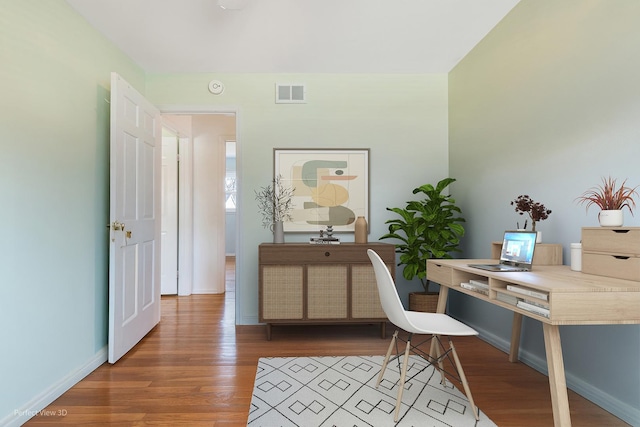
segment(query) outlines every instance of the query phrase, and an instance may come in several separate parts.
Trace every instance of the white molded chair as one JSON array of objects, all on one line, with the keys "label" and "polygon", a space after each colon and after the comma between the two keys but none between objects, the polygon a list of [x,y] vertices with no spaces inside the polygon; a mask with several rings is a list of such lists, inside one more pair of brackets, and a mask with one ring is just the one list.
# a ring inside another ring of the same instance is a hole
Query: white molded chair
[{"label": "white molded chair", "polygon": [[[411,351],[425,359],[428,364],[439,370],[443,384],[445,380],[445,375],[456,380],[462,384],[466,395],[472,408],[475,419],[479,420],[479,412],[474,403],[472,395],[458,356],[450,336],[469,336],[478,334],[475,330],[443,313],[429,313],[409,311],[405,310],[399,298],[394,281],[386,265],[375,251],[368,249],[367,253],[373,265],[381,304],[384,311],[391,323],[408,333],[398,386],[398,392],[394,416],[394,421],[398,421],[409,358]],[[399,340],[406,341],[398,335],[400,330],[396,330],[393,336],[378,377],[376,388],[380,385],[393,350]],[[427,339],[417,344],[412,344],[413,335],[430,335]],[[444,360],[451,363],[457,372],[453,373],[444,370]],[[430,350],[428,354],[418,348],[426,342],[430,342]],[[448,336],[448,349],[444,346],[441,340],[441,336]],[[402,356],[398,350],[393,359],[398,359]]]}]

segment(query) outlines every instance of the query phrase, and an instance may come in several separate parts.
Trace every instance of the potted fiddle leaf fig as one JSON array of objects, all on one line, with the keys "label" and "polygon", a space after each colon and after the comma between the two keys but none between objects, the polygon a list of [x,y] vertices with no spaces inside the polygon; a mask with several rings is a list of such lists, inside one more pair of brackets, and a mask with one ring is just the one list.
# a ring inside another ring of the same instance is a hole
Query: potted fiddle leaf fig
[{"label": "potted fiddle leaf fig", "polygon": [[425,291],[417,293],[409,293],[409,309],[415,311],[435,311],[438,297],[438,292],[429,292],[429,282],[427,278],[426,261],[430,259],[445,258],[452,258],[451,252],[460,252],[459,243],[465,232],[462,222],[466,220],[460,216],[461,210],[455,203],[455,199],[449,195],[442,194],[446,187],[457,180],[453,178],[445,178],[434,185],[426,184],[414,189],[412,194],[421,195],[418,200],[408,201],[404,208],[386,208],[400,217],[385,222],[388,226],[388,233],[383,235],[380,239],[395,239],[399,241],[396,245],[396,253],[400,254],[398,266],[404,265],[403,277],[408,280],[418,279]]}]

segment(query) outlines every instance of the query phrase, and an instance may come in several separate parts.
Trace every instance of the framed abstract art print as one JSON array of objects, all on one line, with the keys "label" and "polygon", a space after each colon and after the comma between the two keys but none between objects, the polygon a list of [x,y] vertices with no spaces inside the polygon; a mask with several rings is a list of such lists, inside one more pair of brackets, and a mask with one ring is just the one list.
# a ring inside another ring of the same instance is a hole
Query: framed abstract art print
[{"label": "framed abstract art print", "polygon": [[284,231],[289,232],[316,232],[331,225],[335,232],[353,232],[356,218],[363,215],[369,221],[369,149],[285,149],[275,148],[274,153],[274,176],[280,176],[283,185],[294,189],[292,220],[284,223]]}]

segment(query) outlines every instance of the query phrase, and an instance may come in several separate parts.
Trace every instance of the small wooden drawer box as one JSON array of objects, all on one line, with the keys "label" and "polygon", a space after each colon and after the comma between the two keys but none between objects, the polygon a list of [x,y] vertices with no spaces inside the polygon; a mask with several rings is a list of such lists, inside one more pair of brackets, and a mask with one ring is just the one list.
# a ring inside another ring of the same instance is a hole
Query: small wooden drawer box
[{"label": "small wooden drawer box", "polygon": [[602,252],[620,254],[628,254],[638,256],[640,255],[640,228],[632,227],[612,227],[614,228],[606,227],[590,228],[586,227],[582,229],[582,245],[583,251],[594,252]]},{"label": "small wooden drawer box", "polygon": [[582,269],[584,273],[629,280],[640,281],[640,228],[634,227],[583,227],[582,232]]},{"label": "small wooden drawer box", "polygon": [[610,277],[636,281],[640,281],[640,258],[626,256],[607,254],[599,254],[583,252],[582,257],[582,272],[584,273]]}]

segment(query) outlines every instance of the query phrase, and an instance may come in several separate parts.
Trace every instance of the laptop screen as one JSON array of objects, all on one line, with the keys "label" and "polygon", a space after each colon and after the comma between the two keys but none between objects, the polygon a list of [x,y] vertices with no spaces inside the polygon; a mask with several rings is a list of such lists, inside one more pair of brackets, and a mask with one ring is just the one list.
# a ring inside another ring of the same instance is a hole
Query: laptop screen
[{"label": "laptop screen", "polygon": [[501,263],[507,263],[511,265],[532,265],[536,239],[536,232],[528,231],[505,231],[500,259]]}]

